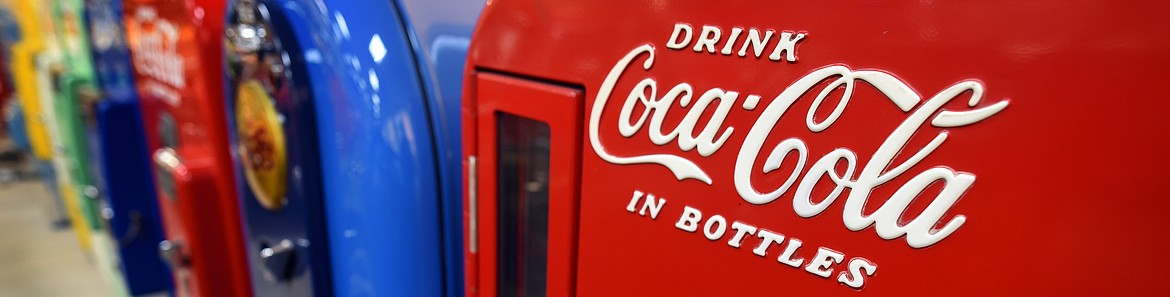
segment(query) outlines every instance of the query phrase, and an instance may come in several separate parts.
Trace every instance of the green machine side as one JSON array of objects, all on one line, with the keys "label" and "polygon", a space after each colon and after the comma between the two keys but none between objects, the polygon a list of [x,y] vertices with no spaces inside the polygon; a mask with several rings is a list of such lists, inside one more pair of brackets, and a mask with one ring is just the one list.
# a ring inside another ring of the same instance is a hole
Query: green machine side
[{"label": "green machine side", "polygon": [[84,0],[58,0],[53,3],[52,12],[57,32],[56,36],[61,47],[63,67],[59,71],[55,80],[56,96],[52,109],[59,122],[58,128],[64,152],[66,166],[77,194],[86,223],[93,230],[101,229],[99,193],[94,174],[89,168],[93,160],[89,153],[89,143],[86,126],[93,123],[86,110],[100,97],[100,92],[95,88],[96,75],[89,49],[88,36],[85,24]]},{"label": "green machine side", "polygon": [[62,66],[55,80],[56,96],[52,109],[58,120],[58,128],[66,164],[79,204],[87,226],[93,231],[91,235],[94,259],[101,276],[111,287],[114,296],[130,296],[117,261],[117,241],[105,225],[101,210],[105,207],[100,191],[97,158],[90,153],[98,147],[96,136],[91,139],[92,131],[96,131],[95,106],[104,96],[97,86],[97,76],[91,51],[84,0],[55,0],[52,6],[52,15],[56,24],[56,37],[61,49]]}]

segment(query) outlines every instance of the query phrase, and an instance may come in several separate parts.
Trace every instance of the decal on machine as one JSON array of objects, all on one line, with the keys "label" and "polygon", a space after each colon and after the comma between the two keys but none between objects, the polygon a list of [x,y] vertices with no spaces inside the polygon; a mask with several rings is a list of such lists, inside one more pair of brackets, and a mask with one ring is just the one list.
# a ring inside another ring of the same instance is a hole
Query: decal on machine
[{"label": "decal on machine", "polygon": [[133,21],[128,23],[128,31],[138,32],[137,41],[132,43],[132,49],[135,53],[133,62],[137,70],[155,80],[143,82],[148,92],[173,106],[178,106],[181,98],[178,89],[185,87],[184,66],[184,59],[178,52],[178,44],[180,36],[179,27],[170,21],[158,18],[156,10],[152,7],[141,7],[134,15]]},{"label": "decal on machine", "polygon": [[238,152],[248,186],[260,204],[265,208],[271,210],[278,210],[284,207],[288,202],[285,194],[287,190],[286,178],[287,174],[287,151],[284,131],[281,126],[281,120],[271,97],[260,81],[248,80],[241,83],[237,94],[236,111],[236,132],[239,138]]},{"label": "decal on machine", "polygon": [[114,48],[124,46],[125,40],[123,40],[120,27],[117,21],[118,20],[113,5],[94,5],[89,17],[91,43],[95,50],[100,51],[107,51]]},{"label": "decal on machine", "polygon": [[[952,133],[943,129],[921,148],[906,147],[911,137],[927,125],[944,129],[974,125],[999,113],[1009,105],[1007,98],[981,106],[986,88],[976,79],[961,80],[924,99],[909,84],[884,70],[854,69],[834,63],[811,71],[780,90],[758,90],[762,92],[779,92],[771,101],[761,102],[762,94],[715,87],[698,93],[690,83],[681,82],[663,91],[649,72],[654,64],[657,49],[651,43],[634,47],[611,68],[598,90],[589,116],[588,135],[593,151],[604,161],[618,165],[651,164],[663,166],[679,181],[695,180],[708,185],[731,181],[740,199],[752,205],[771,204],[788,192],[794,192],[791,210],[802,218],[811,218],[821,214],[849,189],[843,200],[842,222],[848,230],[859,232],[872,227],[879,237],[890,241],[904,236],[909,248],[924,248],[936,244],[959,230],[968,219],[962,214],[944,217],[975,182],[975,175],[940,164],[914,173],[909,171],[943,145]],[[686,232],[700,232],[712,242],[730,236],[727,246],[738,249],[746,236],[758,237],[760,241],[751,252],[765,258],[772,244],[785,246],[777,255],[768,256],[781,263],[859,289],[864,285],[864,278],[875,274],[878,265],[862,257],[847,259],[843,253],[821,246],[806,259],[798,256],[802,241],[755,225],[704,212],[686,205],[674,226]],[[803,139],[772,133],[783,116],[804,116],[806,129],[815,134],[831,129],[848,105],[855,88],[871,87],[905,116],[872,153],[841,146],[815,158]],[[668,50],[793,62],[797,62],[797,46],[809,33],[789,31],[732,28],[722,48],[717,47],[723,30],[713,26],[694,27],[681,23],[674,26],[665,45]],[[599,131],[615,127],[622,137],[632,139],[645,129],[650,142],[665,150],[648,154],[618,155],[607,150]],[[695,151],[704,159],[718,153],[725,147],[738,147],[732,176],[715,176],[681,153]],[[644,76],[623,99],[615,99],[621,107],[616,123],[601,123],[601,117],[620,77],[640,74]],[[626,210],[656,220],[666,199],[635,188]],[[875,210],[868,214],[864,211],[873,190],[883,186],[896,187],[896,191]],[[751,183],[753,176],[779,173],[788,177],[775,189],[759,189]],[[920,215],[906,221],[901,217],[914,199],[920,195],[929,202]],[[749,118],[753,115],[733,115],[740,112],[751,112],[756,117],[751,127],[735,127],[725,124],[727,118]],[[813,187],[826,177],[833,189],[826,197],[812,197]],[[964,94],[970,94],[965,110],[951,110],[942,107]],[[663,127],[668,113],[685,113],[676,127]],[[793,104],[813,96],[810,109],[789,112]],[[747,133],[739,145],[727,145],[733,133]],[[943,186],[936,196],[930,198],[925,191],[934,183]],[[844,263],[845,268],[832,279],[832,265]],[[886,184],[904,174],[912,178],[901,184]],[[842,94],[835,106],[827,104],[830,94]],[[792,172],[774,172],[783,165],[794,167]],[[766,139],[783,139],[771,147],[765,147]],[[796,156],[795,165],[783,163],[788,155]],[[820,119],[813,116],[825,108],[829,115]],[[757,160],[762,152],[767,154],[761,167]],[[764,103],[762,112],[755,110]]]}]

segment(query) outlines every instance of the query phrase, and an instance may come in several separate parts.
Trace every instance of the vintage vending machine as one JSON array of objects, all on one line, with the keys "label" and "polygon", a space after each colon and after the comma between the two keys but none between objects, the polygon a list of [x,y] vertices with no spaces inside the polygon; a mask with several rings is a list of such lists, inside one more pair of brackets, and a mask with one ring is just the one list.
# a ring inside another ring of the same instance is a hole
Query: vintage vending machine
[{"label": "vintage vending machine", "polygon": [[334,98],[327,82],[321,75],[330,73],[325,63],[306,60],[307,52],[320,52],[319,47],[332,47],[314,39],[316,32],[326,28],[332,18],[316,15],[309,2],[237,0],[228,4],[227,24],[223,32],[227,76],[226,111],[244,236],[253,290],[257,296],[332,296],[333,289],[329,263],[329,247],[321,182],[320,157],[314,105],[318,96]]},{"label": "vintage vending machine", "polygon": [[1027,4],[851,1],[772,4],[755,2],[689,3],[650,1],[491,1],[479,23],[469,56],[464,112],[468,296],[764,296],[787,295],[959,296],[1016,295],[1167,295],[1170,237],[1161,218],[1170,207],[1161,167],[1170,163],[1170,131],[1163,119],[1170,107],[1159,87],[1170,59],[1170,5],[1163,3],[1070,2],[1048,1]]},{"label": "vintage vending machine", "polygon": [[3,2],[5,7],[10,7],[20,28],[19,41],[14,43],[11,48],[12,60],[11,68],[17,95],[20,99],[32,149],[40,172],[48,187],[52,190],[57,201],[55,209],[61,210],[66,219],[57,221],[71,224],[80,245],[87,253],[91,252],[93,231],[84,214],[82,200],[78,195],[68,168],[68,162],[63,139],[60,133],[57,114],[54,110],[57,97],[56,86],[57,78],[64,73],[60,44],[57,38],[51,2],[26,0],[11,0]]},{"label": "vintage vending machine", "polygon": [[[100,171],[98,128],[95,109],[102,97],[102,91],[98,86],[88,35],[89,29],[84,0],[57,0],[51,2],[51,11],[54,21],[55,36],[61,52],[61,60],[53,81],[54,95],[52,107],[57,123],[56,135],[59,140],[58,152],[66,174],[71,178],[62,181],[75,193],[63,192],[64,197],[75,196],[84,221],[73,223],[88,228],[92,259],[100,275],[111,287],[115,295],[123,296],[128,294],[117,254],[119,243],[114,242],[103,215],[112,219],[113,212],[109,211],[109,203],[105,200]],[[132,133],[132,131],[118,131],[118,133]],[[117,166],[123,165],[115,163],[108,165]]]},{"label": "vintage vending machine", "polygon": [[[24,135],[27,142],[28,149],[34,155],[37,172],[47,188],[53,193],[51,200],[46,203],[51,214],[53,225],[62,227],[70,224],[69,214],[60,193],[51,159],[52,151],[46,127],[48,118],[44,116],[40,96],[49,96],[42,93],[39,82],[42,78],[41,71],[48,71],[39,67],[36,58],[47,49],[44,38],[39,32],[44,24],[39,17],[39,12],[34,2],[19,0],[1,0],[0,7],[4,14],[6,25],[4,36],[8,62],[7,69],[11,75],[13,94],[20,109],[19,113],[13,115],[15,119],[23,122]],[[78,239],[84,238],[79,232]]]},{"label": "vintage vending machine", "polygon": [[174,293],[179,296],[251,296],[252,292],[248,274],[230,155],[228,148],[227,121],[224,117],[222,35],[225,6],[223,1],[126,0],[124,4],[124,22],[139,95],[148,151],[151,155],[154,177],[166,240],[158,244],[160,254],[169,265],[174,275]]},{"label": "vintage vending machine", "polygon": [[95,176],[90,169],[91,162],[86,125],[82,109],[98,98],[98,91],[94,85],[95,75],[89,49],[84,13],[84,4],[82,0],[55,0],[50,3],[55,31],[53,35],[60,50],[60,63],[55,70],[52,83],[54,92],[51,108],[57,122],[56,134],[60,140],[60,153],[70,180],[61,182],[71,184],[84,218],[84,225],[95,231],[94,235],[99,237],[101,227],[99,205],[100,194],[94,180]]},{"label": "vintage vending machine", "polygon": [[130,55],[123,28],[123,9],[121,0],[90,0],[85,3],[95,77],[93,83],[99,92],[95,101],[83,102],[92,154],[91,163],[93,167],[96,185],[105,205],[101,210],[106,228],[116,252],[116,265],[124,277],[124,284],[120,286],[130,295],[136,296],[169,291],[173,276],[157,253],[158,245],[163,239],[163,232],[150,158],[145,140],[143,123]]},{"label": "vintage vending machine", "polygon": [[226,31],[229,86],[228,103],[246,233],[246,245],[252,265],[253,285],[257,295],[430,296],[461,293],[461,247],[459,219],[458,117],[460,81],[471,30],[483,3],[475,1],[403,2],[299,1],[236,1],[231,4]]},{"label": "vintage vending machine", "polygon": [[25,0],[0,0],[0,4],[4,7],[14,20],[17,30],[6,30],[5,38],[11,41],[8,46],[10,72],[13,82],[13,89],[20,100],[26,116],[26,122],[33,154],[38,160],[49,160],[52,155],[45,121],[41,119],[43,111],[39,99],[40,95],[37,81],[39,77],[36,62],[37,55],[46,50],[45,40],[42,34],[44,23],[39,16],[41,12],[37,8],[36,2]]}]

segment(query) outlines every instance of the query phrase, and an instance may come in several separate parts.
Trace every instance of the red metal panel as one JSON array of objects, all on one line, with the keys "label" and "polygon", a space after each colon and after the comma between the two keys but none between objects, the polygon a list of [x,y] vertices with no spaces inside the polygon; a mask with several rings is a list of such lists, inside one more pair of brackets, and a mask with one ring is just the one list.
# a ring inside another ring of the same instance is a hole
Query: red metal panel
[{"label": "red metal panel", "polygon": [[[252,295],[243,247],[238,208],[224,115],[222,55],[222,33],[225,5],[224,0],[188,1],[146,0],[125,1],[125,22],[142,105],[149,149],[154,153],[159,173],[156,178],[161,194],[159,198],[167,238],[178,249],[170,256],[176,279],[176,294],[180,296],[248,296]],[[174,153],[162,153],[168,148]]]},{"label": "red metal panel", "polygon": [[508,113],[544,122],[551,128],[549,178],[547,292],[549,296],[572,296],[576,256],[580,160],[580,118],[583,93],[576,89],[489,73],[478,73],[475,77],[477,87],[475,91],[479,100],[475,122],[479,124],[477,132],[478,185],[472,190],[478,193],[477,205],[468,211],[478,211],[478,254],[469,254],[469,273],[477,273],[469,285],[485,296],[497,296],[497,267],[502,264],[497,262],[498,211],[497,182],[497,120],[499,112]]},{"label": "red metal panel", "polygon": [[[1170,4],[1046,1],[1024,3],[835,1],[773,4],[742,1],[711,3],[648,1],[500,1],[489,3],[473,43],[468,67],[581,85],[584,93],[580,220],[576,293],[583,296],[769,296],[784,294],[964,295],[1170,295],[1170,288],[1159,284],[1168,277],[1170,238],[1160,217],[1170,208],[1170,192],[1160,186],[1170,161],[1170,131],[1162,119],[1170,110],[1160,88],[1163,70],[1170,65]],[[465,92],[467,106],[485,105],[482,91]],[[762,39],[759,55],[749,38]],[[722,97],[707,103],[703,95]]]}]

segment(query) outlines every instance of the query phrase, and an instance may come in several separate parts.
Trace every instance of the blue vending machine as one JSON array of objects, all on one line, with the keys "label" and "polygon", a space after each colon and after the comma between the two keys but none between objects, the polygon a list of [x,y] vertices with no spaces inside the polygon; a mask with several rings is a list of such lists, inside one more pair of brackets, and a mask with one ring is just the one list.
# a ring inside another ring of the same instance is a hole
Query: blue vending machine
[{"label": "blue vending machine", "polygon": [[237,0],[231,3],[225,30],[228,90],[226,95],[246,236],[253,283],[257,296],[463,296],[460,118],[461,83],[471,32],[484,2],[480,0],[402,1],[287,0]]},{"label": "blue vending machine", "polygon": [[170,291],[172,284],[170,271],[158,255],[157,246],[163,239],[163,232],[144,134],[144,128],[129,53],[122,26],[122,3],[118,0],[87,0],[86,5],[94,65],[101,94],[94,94],[97,100],[88,102],[86,110],[94,123],[88,124],[92,159],[91,170],[96,172],[98,189],[104,199],[102,213],[117,247],[120,267],[130,294],[136,296]]},{"label": "blue vending machine", "polygon": [[321,183],[320,158],[314,100],[327,85],[316,84],[309,76],[317,64],[307,60],[306,50],[313,50],[312,39],[297,38],[295,26],[302,22],[286,1],[262,1],[242,0],[228,4],[227,22],[224,28],[226,69],[226,110],[240,201],[241,213],[252,284],[255,296],[330,296],[333,288],[329,266],[329,249]]}]

